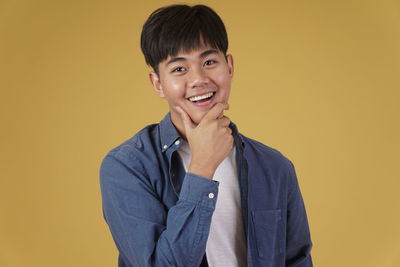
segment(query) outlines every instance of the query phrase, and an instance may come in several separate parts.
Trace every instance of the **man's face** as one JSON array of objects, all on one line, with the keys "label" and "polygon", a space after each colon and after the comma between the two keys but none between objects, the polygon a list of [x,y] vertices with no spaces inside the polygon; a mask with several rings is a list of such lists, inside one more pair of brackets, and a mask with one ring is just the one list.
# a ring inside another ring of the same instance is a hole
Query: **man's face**
[{"label": "man's face", "polygon": [[222,52],[208,46],[203,46],[188,52],[181,52],[173,57],[170,56],[159,64],[159,77],[155,72],[150,73],[150,79],[153,86],[159,96],[166,99],[168,102],[171,114],[171,118],[175,125],[179,127],[182,123],[180,115],[176,109],[176,105],[182,108],[190,117],[195,124],[198,124],[204,116],[215,104],[220,102],[227,103],[229,98],[232,76],[233,78],[233,59],[231,55],[225,56]]}]

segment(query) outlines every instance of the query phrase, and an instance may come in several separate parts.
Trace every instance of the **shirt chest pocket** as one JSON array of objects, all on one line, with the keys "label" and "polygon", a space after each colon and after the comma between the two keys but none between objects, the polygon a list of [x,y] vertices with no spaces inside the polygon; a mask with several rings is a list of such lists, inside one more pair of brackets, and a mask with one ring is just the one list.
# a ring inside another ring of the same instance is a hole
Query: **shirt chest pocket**
[{"label": "shirt chest pocket", "polygon": [[280,208],[275,210],[262,210],[252,211],[252,225],[253,227],[258,255],[261,258],[268,259],[272,260],[276,254],[280,252],[282,243],[281,224],[281,212]]}]

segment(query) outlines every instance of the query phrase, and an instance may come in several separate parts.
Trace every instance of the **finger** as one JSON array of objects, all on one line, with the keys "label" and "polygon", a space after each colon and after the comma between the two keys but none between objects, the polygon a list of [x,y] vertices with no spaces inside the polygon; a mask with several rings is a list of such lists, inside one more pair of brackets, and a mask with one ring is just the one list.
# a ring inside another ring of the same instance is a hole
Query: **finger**
[{"label": "finger", "polygon": [[228,117],[224,116],[222,118],[218,119],[219,122],[222,127],[227,127],[229,126],[231,121]]},{"label": "finger", "polygon": [[229,108],[229,104],[228,107],[221,112],[218,117],[218,119],[222,119],[220,118],[224,117],[224,110],[228,110]]},{"label": "finger", "polygon": [[230,135],[232,135],[232,129],[229,127],[224,127],[224,132],[225,130],[227,134],[228,133]]},{"label": "finger", "polygon": [[211,108],[205,116],[204,119],[211,119],[209,120],[217,119],[222,115],[223,117],[223,111],[229,109],[229,105],[226,103],[217,103]]},{"label": "finger", "polygon": [[181,107],[177,106],[176,105],[176,109],[180,115],[184,125],[186,131],[190,130],[195,128],[195,126],[192,121],[190,117]]}]

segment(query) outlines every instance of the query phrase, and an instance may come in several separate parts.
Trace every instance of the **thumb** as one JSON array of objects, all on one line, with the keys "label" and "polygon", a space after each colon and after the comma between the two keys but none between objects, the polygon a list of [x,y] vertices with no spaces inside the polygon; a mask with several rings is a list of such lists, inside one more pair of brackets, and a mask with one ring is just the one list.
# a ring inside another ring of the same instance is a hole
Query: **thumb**
[{"label": "thumb", "polygon": [[186,132],[195,128],[195,126],[192,121],[188,114],[180,107],[178,106],[176,106],[176,109],[180,115],[184,125]]}]

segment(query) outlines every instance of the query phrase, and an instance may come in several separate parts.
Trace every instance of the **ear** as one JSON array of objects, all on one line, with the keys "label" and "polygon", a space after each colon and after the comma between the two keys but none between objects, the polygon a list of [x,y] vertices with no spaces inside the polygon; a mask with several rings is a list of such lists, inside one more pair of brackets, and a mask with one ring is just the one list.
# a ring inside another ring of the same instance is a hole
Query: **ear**
[{"label": "ear", "polygon": [[229,53],[226,57],[229,70],[230,77],[233,78],[234,70],[234,63],[233,56],[230,54]]},{"label": "ear", "polygon": [[152,85],[155,91],[159,96],[159,97],[163,98],[165,97],[160,80],[158,75],[154,72],[150,72],[149,74],[149,78]]}]

